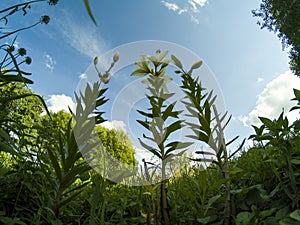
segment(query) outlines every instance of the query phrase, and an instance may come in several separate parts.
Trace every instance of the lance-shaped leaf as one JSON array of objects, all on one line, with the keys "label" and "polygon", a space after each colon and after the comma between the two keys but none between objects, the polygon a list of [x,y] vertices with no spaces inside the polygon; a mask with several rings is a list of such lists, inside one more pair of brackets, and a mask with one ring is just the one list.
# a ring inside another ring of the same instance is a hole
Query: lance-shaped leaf
[{"label": "lance-shaped leaf", "polygon": [[89,0],[83,0],[84,2],[85,7],[89,16],[95,25],[97,25],[96,21],[94,17],[90,7]]},{"label": "lance-shaped leaf", "polygon": [[153,147],[146,144],[139,138],[138,137],[139,142],[141,145],[143,147],[149,151],[160,159],[162,159],[162,157],[160,153],[154,148]]},{"label": "lance-shaped leaf", "polygon": [[148,121],[137,120],[137,122],[147,129],[148,130],[150,130],[150,126]]},{"label": "lance-shaped leaf", "polygon": [[186,148],[193,144],[193,142],[183,142],[183,143],[178,141],[174,141],[169,143],[164,147],[167,149],[165,153],[167,155],[172,152],[176,150],[180,150],[181,149]]},{"label": "lance-shaped leaf", "polygon": [[175,103],[171,104],[167,107],[165,111],[163,111],[162,117],[161,117],[163,121],[166,121],[168,117],[178,118],[178,116],[181,112],[182,114],[182,111],[173,111],[173,110]]},{"label": "lance-shaped leaf", "polygon": [[267,118],[263,117],[259,117],[260,121],[269,129],[272,130],[274,127],[274,125],[273,121]]},{"label": "lance-shaped leaf", "polygon": [[183,121],[181,120],[179,120],[175,122],[168,126],[164,129],[164,133],[162,142],[163,142],[168,138],[170,134],[182,128],[183,125],[182,124]]},{"label": "lance-shaped leaf", "polygon": [[205,155],[216,156],[215,153],[206,151],[195,151],[196,155],[197,154]]},{"label": "lance-shaped leaf", "polygon": [[232,143],[240,137],[238,136],[237,136],[231,140],[230,141],[226,143],[226,146],[230,145]]},{"label": "lance-shaped leaf", "polygon": [[137,112],[138,112],[142,115],[149,118],[153,118],[153,117],[152,113],[147,113],[141,110],[137,110]]}]

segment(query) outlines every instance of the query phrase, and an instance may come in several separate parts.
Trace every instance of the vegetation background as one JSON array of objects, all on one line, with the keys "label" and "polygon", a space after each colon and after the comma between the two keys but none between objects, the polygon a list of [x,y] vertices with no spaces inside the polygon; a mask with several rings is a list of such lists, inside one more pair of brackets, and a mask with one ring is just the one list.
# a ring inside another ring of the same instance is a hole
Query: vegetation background
[{"label": "vegetation background", "polygon": [[[29,85],[33,83],[26,65],[32,64],[25,48],[15,48],[14,44],[20,31],[42,24],[47,24],[50,18],[44,14],[40,20],[30,26],[15,30],[8,30],[1,26],[0,35],[1,45],[0,82],[0,223],[9,224],[153,224],[300,224],[300,120],[290,123],[283,113],[276,118],[259,118],[262,123],[260,127],[253,126],[254,134],[248,137],[254,141],[254,146],[248,149],[242,148],[242,142],[238,149],[233,149],[234,154],[228,155],[229,146],[237,139],[226,141],[224,137],[225,128],[231,118],[226,115],[219,115],[215,107],[213,94],[206,93],[198,80],[192,77],[193,70],[201,66],[201,62],[195,62],[189,70],[184,69],[179,59],[172,54],[169,60],[166,53],[158,51],[156,55],[141,60],[132,75],[145,77],[148,82],[150,108],[148,112],[140,111],[149,121],[137,121],[151,134],[141,141],[145,148],[161,160],[161,174],[164,179],[164,168],[175,156],[175,150],[188,148],[190,143],[168,142],[167,137],[181,129],[182,126],[189,126],[194,133],[191,137],[195,141],[204,142],[213,149],[214,153],[201,151],[195,153],[200,156],[193,161],[205,161],[204,155],[214,154],[207,169],[200,165],[187,166],[175,177],[163,180],[157,184],[149,184],[137,187],[113,183],[95,172],[86,162],[81,154],[90,148],[92,144],[84,141],[84,145],[78,146],[75,139],[75,130],[84,131],[79,138],[87,141],[93,132],[86,129],[94,120],[97,127],[97,132],[106,149],[115,157],[128,164],[135,165],[134,152],[132,145],[126,134],[119,131],[104,129],[100,124],[105,121],[101,107],[106,102],[105,91],[101,84],[110,82],[105,75],[100,74],[99,81],[92,86],[87,86],[84,93],[77,97],[77,105],[73,114],[64,112],[53,113],[49,112],[43,98],[30,90]],[[300,34],[300,12],[300,4],[298,0],[263,0],[259,9],[253,11],[253,15],[260,19],[261,28],[266,28],[277,33],[284,46],[290,49],[290,65],[296,76],[300,76]],[[185,103],[192,117],[198,121],[190,124],[178,119],[180,112],[174,111],[174,103],[168,105],[165,101],[173,94],[166,91],[169,78],[165,74],[165,70],[171,62],[179,68],[173,73],[181,75],[181,88],[186,94]],[[22,13],[28,18],[31,4],[43,4],[56,5],[58,1],[37,1],[24,2],[0,10],[0,21],[7,21],[10,17]],[[294,99],[295,105],[291,110],[300,110],[300,90],[294,89]],[[87,0],[83,0],[87,11],[94,23],[96,23]],[[119,60],[116,54],[112,61],[112,66]],[[153,142],[153,148],[146,145],[146,140]],[[12,43],[7,43],[7,37],[14,37]],[[165,122],[172,117],[173,124]],[[86,99],[94,99],[93,103]],[[148,171],[144,170],[146,176]]]}]

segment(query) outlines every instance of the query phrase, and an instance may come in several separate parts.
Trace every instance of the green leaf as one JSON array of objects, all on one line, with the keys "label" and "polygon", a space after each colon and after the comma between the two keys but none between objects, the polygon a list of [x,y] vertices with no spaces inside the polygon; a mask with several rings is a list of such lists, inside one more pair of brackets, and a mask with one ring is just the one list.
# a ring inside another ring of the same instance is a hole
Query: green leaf
[{"label": "green leaf", "polygon": [[199,158],[193,159],[194,158],[189,158],[190,160],[198,162],[206,162],[211,163],[215,161],[212,159],[203,158]]},{"label": "green leaf", "polygon": [[238,136],[237,136],[231,140],[230,141],[226,143],[226,146],[230,145],[232,143],[240,137]]},{"label": "green leaf", "polygon": [[209,209],[212,205],[213,204],[221,197],[221,194],[214,196],[210,198],[208,202],[206,208],[207,206],[205,213],[206,215]]},{"label": "green leaf", "polygon": [[295,106],[291,108],[290,111],[291,111],[295,110],[300,109],[300,106]]},{"label": "green leaf", "polygon": [[275,216],[275,217],[277,220],[281,220],[286,217],[288,216],[289,212],[289,207],[284,207],[286,208],[280,208],[282,209],[278,210]]},{"label": "green leaf", "polygon": [[57,158],[52,151],[53,150],[49,150],[48,153],[50,160],[55,172],[56,176],[57,177],[59,181],[61,181],[62,175],[61,169],[59,164]]},{"label": "green leaf", "polygon": [[208,135],[212,134],[211,133],[210,122],[206,120],[206,118],[201,116],[200,115],[199,120],[201,124],[201,130],[202,130]]},{"label": "green leaf", "polygon": [[58,219],[54,220],[51,220],[51,225],[63,225],[62,221]]},{"label": "green leaf", "polygon": [[295,165],[300,165],[300,159],[294,159],[296,158],[292,159],[291,158],[291,163]]},{"label": "green leaf", "polygon": [[141,110],[137,110],[137,112],[144,116],[149,118],[153,118],[153,115],[151,113],[147,113]]},{"label": "green leaf", "polygon": [[84,163],[80,164],[75,167],[74,167],[67,172],[62,178],[61,185],[61,187],[65,189],[69,187],[70,187],[71,184],[77,179],[78,175],[80,175],[79,176],[83,174],[91,169],[89,166]]},{"label": "green leaf", "polygon": [[172,133],[178,130],[182,127],[182,123],[181,125],[182,121],[180,120],[178,121],[177,121],[173,123],[167,127],[166,126],[165,131],[163,141],[167,139],[171,133]]},{"label": "green leaf", "polygon": [[148,121],[144,121],[138,120],[136,121],[148,130],[150,130],[150,126]]},{"label": "green leaf", "polygon": [[252,224],[251,221],[254,216],[255,215],[249,212],[240,212],[237,216],[235,221],[237,225],[247,225]]},{"label": "green leaf", "polygon": [[90,7],[89,0],[83,0],[84,2],[84,4],[89,16],[95,25],[97,25],[96,21],[93,15]]},{"label": "green leaf", "polygon": [[8,145],[2,142],[0,142],[0,152],[3,151],[11,154],[12,155],[20,156],[20,154],[16,151],[15,150],[15,149]]},{"label": "green leaf", "polygon": [[29,79],[22,76],[14,75],[3,75],[5,76],[0,76],[0,80],[2,81],[11,82],[23,82],[27,84],[33,84],[33,81]]},{"label": "green leaf", "polygon": [[182,143],[177,141],[173,141],[175,142],[172,142],[166,145],[165,148],[168,148],[165,154],[166,155],[168,155],[170,152],[181,149],[186,148],[194,143],[192,142],[186,142]]},{"label": "green leaf", "polygon": [[215,153],[204,151],[195,151],[196,154],[208,155],[215,156]]},{"label": "green leaf", "polygon": [[138,76],[142,77],[148,74],[150,72],[144,69],[137,69],[131,73],[130,76]]},{"label": "green leaf", "polygon": [[299,222],[296,221],[290,218],[284,218],[283,220],[279,221],[279,225],[299,225]]},{"label": "green leaf", "polygon": [[275,212],[277,211],[277,208],[270,208],[272,209],[264,210],[259,213],[261,218],[264,219],[270,216]]},{"label": "green leaf", "polygon": [[197,135],[189,135],[185,136],[196,140],[204,141],[202,142],[207,143],[209,142],[209,136],[207,136],[204,132],[200,131]]},{"label": "green leaf", "polygon": [[259,117],[259,118],[264,125],[269,129],[273,129],[274,128],[274,124],[273,121],[267,118],[263,117]]},{"label": "green leaf", "polygon": [[208,224],[210,222],[211,218],[210,216],[206,216],[208,217],[201,218],[197,218],[197,222],[201,223],[202,224]]},{"label": "green leaf", "polygon": [[296,210],[291,213],[290,212],[290,217],[296,220],[296,221],[300,222],[300,210],[298,210],[300,209]]},{"label": "green leaf", "polygon": [[152,147],[146,144],[142,141],[140,140],[142,139],[138,138],[139,142],[142,146],[143,147],[155,155],[160,159],[162,158],[161,154],[160,153],[156,151],[157,150]]},{"label": "green leaf", "polygon": [[296,89],[293,89],[295,97],[294,99],[291,100],[296,100],[300,101],[300,90]]}]

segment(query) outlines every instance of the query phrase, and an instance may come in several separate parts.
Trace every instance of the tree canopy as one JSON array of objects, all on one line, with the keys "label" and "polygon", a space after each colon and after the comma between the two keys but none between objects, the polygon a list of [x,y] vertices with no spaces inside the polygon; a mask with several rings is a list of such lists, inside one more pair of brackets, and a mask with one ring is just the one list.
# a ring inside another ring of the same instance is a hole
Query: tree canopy
[{"label": "tree canopy", "polygon": [[300,76],[300,13],[300,0],[262,0],[262,2],[259,9],[253,10],[253,15],[262,19],[262,20],[258,22],[262,29],[265,28],[276,33],[282,42],[283,48],[289,48],[290,66],[293,72],[298,76]]}]

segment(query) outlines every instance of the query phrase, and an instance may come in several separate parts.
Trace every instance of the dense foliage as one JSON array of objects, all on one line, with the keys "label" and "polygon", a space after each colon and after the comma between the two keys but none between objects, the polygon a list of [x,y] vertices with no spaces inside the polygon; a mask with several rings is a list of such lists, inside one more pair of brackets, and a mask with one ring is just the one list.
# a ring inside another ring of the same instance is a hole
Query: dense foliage
[{"label": "dense foliage", "polygon": [[263,20],[258,22],[262,29],[265,28],[278,34],[278,36],[282,42],[283,48],[287,47],[290,48],[290,65],[292,70],[296,75],[300,76],[300,19],[300,2],[297,0],[263,0],[261,4],[259,9],[253,11],[253,15],[262,19]]},{"label": "dense foliage", "polygon": [[[131,165],[136,165],[133,147],[125,132],[103,128],[100,124],[105,121],[101,107],[107,100],[105,96],[107,88],[103,88],[103,84],[109,84],[109,71],[120,58],[116,53],[110,68],[103,75],[96,68],[97,57],[94,63],[100,79],[95,84],[87,86],[84,92],[76,95],[77,104],[75,111],[68,113],[63,111],[56,113],[49,112],[42,97],[30,90],[26,85],[33,82],[27,77],[31,74],[24,71],[23,66],[30,61],[24,48],[16,50],[13,43],[1,45],[0,86],[0,224],[49,224],[53,225],[68,224],[120,224],[239,224],[243,225],[252,224],[300,224],[300,120],[290,123],[283,113],[274,119],[260,117],[261,127],[253,126],[255,133],[249,137],[253,142],[253,147],[243,150],[242,145],[237,149],[230,149],[235,153],[240,152],[239,156],[227,155],[229,147],[237,138],[227,141],[224,137],[225,128],[231,118],[220,114],[214,104],[215,98],[212,93],[206,93],[199,80],[192,76],[194,70],[201,66],[201,62],[194,63],[187,71],[176,56],[171,55],[171,59],[167,59],[167,52],[159,52],[136,63],[137,68],[131,75],[145,76],[145,83],[149,91],[147,98],[151,107],[147,110],[138,110],[148,120],[138,122],[147,132],[139,139],[143,147],[159,159],[161,181],[156,184],[149,182],[144,186],[127,186],[110,182],[93,170],[82,155],[94,147],[94,143],[87,141],[92,139],[92,127],[96,127],[96,132],[106,150],[117,159]],[[205,143],[212,151],[197,151],[198,158],[192,158],[196,162],[191,166],[187,165],[180,170],[173,171],[177,175],[167,179],[164,169],[172,162],[180,159],[190,144],[167,138],[180,130],[184,125],[194,132],[190,137],[192,141]],[[181,112],[175,110],[176,101],[169,105],[168,100],[174,93],[168,93],[168,82],[172,79],[164,74],[170,62],[178,68],[174,74],[181,77],[181,88],[186,95],[183,102],[190,113],[186,116],[196,118],[194,123],[181,119]],[[295,105],[291,110],[300,111],[300,91],[294,89],[294,99]],[[210,162],[209,166],[205,167],[200,162]],[[17,31],[0,38],[3,40]],[[29,5],[21,5],[26,10]],[[205,159],[205,155],[214,157]]]}]

